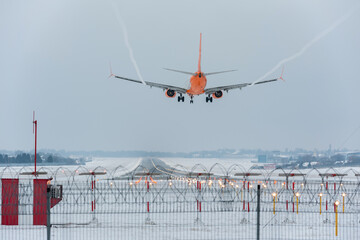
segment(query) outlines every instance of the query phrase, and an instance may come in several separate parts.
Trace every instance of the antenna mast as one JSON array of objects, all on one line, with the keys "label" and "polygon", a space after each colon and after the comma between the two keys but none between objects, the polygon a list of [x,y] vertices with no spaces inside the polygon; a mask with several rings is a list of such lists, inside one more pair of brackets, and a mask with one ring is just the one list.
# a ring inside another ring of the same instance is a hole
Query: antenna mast
[{"label": "antenna mast", "polygon": [[35,133],[35,157],[34,155],[35,163],[35,170],[33,174],[36,176],[37,174],[36,166],[37,150],[37,120],[35,120],[35,111],[33,111],[33,133]]}]

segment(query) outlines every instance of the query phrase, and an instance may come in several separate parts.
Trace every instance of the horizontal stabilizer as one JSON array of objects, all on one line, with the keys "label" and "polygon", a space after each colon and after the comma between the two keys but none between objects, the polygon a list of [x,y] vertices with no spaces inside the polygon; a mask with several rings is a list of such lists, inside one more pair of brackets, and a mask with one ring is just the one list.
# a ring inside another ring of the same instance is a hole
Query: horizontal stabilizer
[{"label": "horizontal stabilizer", "polygon": [[227,71],[223,71],[215,72],[205,73],[206,76],[211,75],[219,74],[224,73],[236,71],[238,70],[225,70]]},{"label": "horizontal stabilizer", "polygon": [[194,75],[194,73],[190,72],[189,72],[178,70],[166,68],[163,68],[166,70],[176,72],[190,75]]}]

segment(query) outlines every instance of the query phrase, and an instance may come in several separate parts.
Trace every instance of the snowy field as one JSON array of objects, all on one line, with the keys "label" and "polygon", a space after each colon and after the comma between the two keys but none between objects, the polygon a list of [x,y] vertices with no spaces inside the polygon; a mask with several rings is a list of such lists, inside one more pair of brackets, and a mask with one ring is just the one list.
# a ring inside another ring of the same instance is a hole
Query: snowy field
[{"label": "snowy field", "polygon": [[[161,158],[162,161],[171,166],[181,169],[185,169],[189,171],[194,170],[194,171],[205,170],[205,172],[211,172],[220,175],[222,174],[231,168],[233,173],[238,172],[260,172],[265,176],[272,173],[275,169],[269,169],[263,170],[253,169],[254,166],[262,166],[265,164],[257,163],[256,159],[252,158],[230,159],[206,158]],[[134,170],[144,158],[93,158],[92,162],[86,162],[86,165],[82,166],[76,166],[72,165],[66,166],[49,166],[39,167],[38,171],[42,170],[51,173],[53,173],[60,168],[63,170],[75,171],[77,169],[80,171],[101,169],[110,172],[118,168],[124,172]],[[291,170],[284,169],[284,171],[292,172],[296,173],[300,172],[306,174],[311,173],[308,176],[316,179],[319,178],[318,172],[325,173],[344,173],[349,174],[343,179],[349,179],[360,180],[360,175],[357,179],[354,174],[360,174],[360,167],[344,167],[335,169],[329,168],[320,168],[315,171],[311,169]],[[0,177],[15,177],[20,172],[29,172],[33,171],[33,166],[21,167],[18,166],[9,168],[4,167],[0,167]],[[277,177],[281,170],[276,170],[272,177],[272,178]],[[62,174],[56,173],[60,176]]]}]

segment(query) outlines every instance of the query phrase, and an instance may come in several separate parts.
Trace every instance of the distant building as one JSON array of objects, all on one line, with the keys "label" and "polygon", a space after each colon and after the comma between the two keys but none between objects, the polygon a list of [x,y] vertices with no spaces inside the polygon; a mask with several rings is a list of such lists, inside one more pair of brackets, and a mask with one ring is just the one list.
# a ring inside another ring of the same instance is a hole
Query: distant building
[{"label": "distant building", "polygon": [[266,163],[267,161],[267,155],[258,155],[258,162],[261,163]]},{"label": "distant building", "polygon": [[258,163],[272,163],[281,164],[285,164],[289,163],[290,159],[291,160],[293,159],[288,155],[281,155],[280,151],[273,151],[269,154],[262,154],[258,155]]}]

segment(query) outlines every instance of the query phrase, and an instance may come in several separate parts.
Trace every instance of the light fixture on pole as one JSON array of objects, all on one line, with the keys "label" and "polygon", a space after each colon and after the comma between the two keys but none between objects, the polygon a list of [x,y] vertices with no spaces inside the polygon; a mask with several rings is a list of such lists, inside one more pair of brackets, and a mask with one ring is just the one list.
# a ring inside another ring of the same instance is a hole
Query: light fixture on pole
[{"label": "light fixture on pole", "polygon": [[336,202],[335,200],[335,236],[338,236],[338,206],[340,203],[341,202],[337,200]]},{"label": "light fixture on pole", "polygon": [[298,213],[298,205],[300,193],[298,192],[296,193],[297,207],[297,215]]},{"label": "light fixture on pole", "polygon": [[320,214],[321,216],[322,208],[322,199],[323,193],[321,193],[319,194],[320,200]]},{"label": "light fixture on pole", "polygon": [[275,216],[275,205],[277,193],[275,192],[272,193],[273,199],[273,213]]}]

